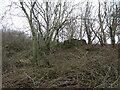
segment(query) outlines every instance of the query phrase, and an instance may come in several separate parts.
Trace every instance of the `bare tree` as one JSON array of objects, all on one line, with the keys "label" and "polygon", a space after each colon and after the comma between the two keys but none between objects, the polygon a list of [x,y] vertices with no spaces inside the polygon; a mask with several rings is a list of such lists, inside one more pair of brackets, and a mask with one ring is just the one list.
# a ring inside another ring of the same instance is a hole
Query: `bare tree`
[{"label": "bare tree", "polygon": [[84,21],[85,29],[88,40],[88,44],[92,44],[92,38],[91,40],[92,35],[91,37],[92,33],[92,32],[90,28],[90,25],[91,21],[90,23],[91,17],[91,13],[92,5],[90,5],[90,2],[87,2],[85,12]]},{"label": "bare tree", "polygon": [[106,22],[109,30],[108,30],[111,42],[111,43],[113,46],[114,48],[115,44],[115,38],[118,24],[118,16],[117,18],[118,7],[116,3],[117,2],[112,1],[114,2],[110,2],[112,3],[108,6],[106,5],[107,3],[108,2],[104,2],[104,11],[106,19]]},{"label": "bare tree", "polygon": [[[37,0],[33,1],[29,2],[31,3],[21,2],[20,3],[21,7],[23,11],[26,16],[29,23],[29,27],[30,25],[33,41],[33,60],[37,60],[38,54],[37,56],[38,52],[38,49],[42,50],[43,48],[43,47],[47,49],[43,51],[45,51],[44,54],[44,55],[49,54],[51,50],[51,44],[53,40],[56,41],[56,38],[58,42],[59,40],[58,41],[59,37],[59,33],[63,27],[65,27],[66,24],[70,23],[74,20],[77,18],[75,18],[70,20],[70,18],[69,18],[75,9],[75,5],[73,6],[69,6],[69,4],[65,1],[57,1],[56,3],[52,2],[45,2],[45,4],[37,1]],[[42,51],[41,53],[43,53]]]},{"label": "bare tree", "polygon": [[[101,13],[101,2],[99,2],[98,13],[99,24],[101,32],[100,35],[101,39],[101,43],[102,45],[107,44],[106,38],[106,34],[105,29],[107,27],[104,27],[104,18],[102,14]],[[103,17],[103,18],[102,19],[102,17]]]}]

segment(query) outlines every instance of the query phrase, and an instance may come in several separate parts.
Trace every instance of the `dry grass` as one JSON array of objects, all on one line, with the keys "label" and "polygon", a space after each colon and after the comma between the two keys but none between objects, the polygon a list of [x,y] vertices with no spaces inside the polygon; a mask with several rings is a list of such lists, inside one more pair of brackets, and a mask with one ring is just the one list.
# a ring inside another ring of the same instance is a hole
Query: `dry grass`
[{"label": "dry grass", "polygon": [[[103,88],[108,87],[106,88],[118,87],[118,81],[119,77],[117,69],[118,67],[118,55],[117,48],[115,49],[111,48],[110,46],[102,47],[98,45],[96,46],[88,46],[74,47],[70,49],[63,50],[59,50],[56,52],[48,56],[46,56],[46,58],[42,60],[39,60],[39,64],[38,66],[34,66],[29,62],[28,63],[27,60],[29,61],[31,57],[25,58],[24,59],[24,55],[19,54],[15,54],[17,55],[17,57],[21,56],[20,60],[21,58],[24,62],[25,60],[27,63],[21,67],[12,67],[15,68],[11,71],[5,72],[3,72],[3,87],[15,87],[26,87],[42,88],[49,87],[65,87],[72,88],[70,87],[79,88],[86,88],[90,87],[97,88]],[[50,61],[50,66],[44,66],[45,62],[45,59]],[[15,59],[16,56],[15,56],[11,58],[14,59]]]}]

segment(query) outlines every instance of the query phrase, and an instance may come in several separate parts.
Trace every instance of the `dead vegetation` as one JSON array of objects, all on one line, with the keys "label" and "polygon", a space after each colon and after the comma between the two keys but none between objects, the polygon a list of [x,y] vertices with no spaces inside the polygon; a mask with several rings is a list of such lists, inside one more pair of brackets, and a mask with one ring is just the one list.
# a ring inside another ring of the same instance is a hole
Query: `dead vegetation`
[{"label": "dead vegetation", "polygon": [[[114,49],[109,45],[104,47],[102,47],[98,45],[88,45],[84,46],[74,47],[67,49],[60,49],[56,52],[51,54],[40,60],[39,59],[38,65],[32,65],[31,60],[31,56],[28,56],[26,59],[25,56],[26,51],[21,52],[17,53],[12,57],[9,59],[12,60],[15,62],[19,62],[18,61],[20,62],[16,64],[14,63],[12,64],[10,69],[8,68],[3,71],[3,88],[54,88],[52,87],[76,88],[117,88],[119,83],[118,82],[119,78],[118,69],[118,53],[117,49],[118,48]],[[49,66],[46,64],[47,60],[48,58],[50,62],[49,61],[50,65]]]},{"label": "dead vegetation", "polygon": [[[54,0],[46,0],[42,2],[41,0],[26,0],[28,1],[21,0],[15,1],[10,0],[11,3],[6,8],[1,18],[1,28],[0,33],[1,31],[3,35],[2,44],[3,44],[2,49],[2,55],[3,62],[2,66],[3,72],[3,88],[59,88],[104,88],[119,88],[119,83],[118,52],[118,47],[120,35],[119,28],[120,12],[119,1],[114,0],[106,1],[100,1],[95,5],[87,0],[78,2],[73,0],[58,0],[54,2]],[[22,21],[21,23],[22,27],[19,27],[18,22],[15,26],[16,19],[14,23],[13,17],[17,19]],[[17,31],[18,29],[24,31],[24,32]],[[24,34],[28,32],[28,35]]]}]

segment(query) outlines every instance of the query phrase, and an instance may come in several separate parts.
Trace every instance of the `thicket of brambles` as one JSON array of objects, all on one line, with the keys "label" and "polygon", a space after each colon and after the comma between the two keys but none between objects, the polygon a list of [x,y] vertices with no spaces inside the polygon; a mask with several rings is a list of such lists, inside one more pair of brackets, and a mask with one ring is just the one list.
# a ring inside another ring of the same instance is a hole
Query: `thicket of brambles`
[{"label": "thicket of brambles", "polygon": [[[7,30],[9,31],[3,31],[3,61],[2,59],[3,65],[3,69],[4,75],[8,74],[8,73],[12,72],[8,77],[8,79],[12,79],[9,76],[13,73],[15,73],[15,75],[18,75],[18,78],[12,80],[8,83],[6,82],[7,78],[3,78],[3,87],[26,87],[32,88],[51,87],[67,87],[72,86],[80,88],[93,87],[99,88],[106,87],[110,88],[113,87],[118,87],[119,74],[118,73],[118,62],[117,60],[118,56],[117,51],[117,47],[113,48],[111,45],[103,46],[99,45],[101,44],[93,44],[89,45],[84,41],[86,40],[80,40],[76,39],[66,40],[63,42],[57,42],[57,46],[54,46],[54,50],[49,55],[45,55],[45,57],[39,57],[39,61],[34,65],[32,61],[33,59],[31,45],[32,47],[32,40],[28,38],[28,37],[25,33],[18,31],[11,31]],[[30,78],[29,79],[29,75],[32,78],[36,77],[32,83]],[[19,81],[21,77],[24,80]],[[39,78],[42,78],[42,81],[39,81]],[[46,51],[44,47],[42,51]],[[25,78],[24,75],[28,77],[28,78]],[[39,56],[42,53],[38,53]],[[29,69],[29,68],[33,68],[34,69]],[[66,80],[67,82],[63,81]],[[53,82],[55,81],[56,83]],[[34,84],[35,81],[35,86]],[[40,85],[38,84],[41,83]]]},{"label": "thicket of brambles", "polygon": [[[31,55],[32,63],[37,64],[41,58],[46,58],[47,55],[49,55],[54,52],[58,50],[56,49],[60,47],[67,48],[69,48],[73,46],[81,46],[81,44],[86,44],[90,45],[94,44],[98,44],[102,46],[107,46],[109,41],[113,48],[115,48],[118,41],[117,36],[119,36],[119,23],[120,15],[119,17],[120,12],[119,1],[115,1],[107,2],[106,1],[102,2],[98,2],[98,6],[95,7],[92,3],[93,2],[87,2],[74,4],[63,0],[64,1],[59,1],[55,3],[51,1],[52,2],[47,2],[43,3],[38,1],[34,1],[30,3],[26,2],[20,2],[15,5],[19,4],[21,6],[19,7],[25,16],[27,18],[31,33],[31,38],[29,39],[27,35],[26,36],[24,32],[14,31],[13,29],[13,31],[9,29],[5,31],[3,27],[3,54],[7,49],[6,55],[10,56],[16,52],[24,50],[28,48],[31,48]],[[48,65],[49,64],[49,60],[47,60]],[[77,12],[77,13],[74,12],[78,11]],[[28,7],[25,6],[27,5]]]},{"label": "thicket of brambles", "polygon": [[29,38],[24,32],[15,30],[5,29],[5,27],[2,31],[2,51],[3,65],[3,69],[6,68],[10,68],[10,64],[9,66],[10,63],[13,64],[12,62],[14,62],[14,65],[17,60],[14,61],[13,59],[11,63],[10,59],[11,57],[15,55],[15,54],[24,50],[30,49],[31,44],[31,40]]},{"label": "thicket of brambles", "polygon": [[[28,27],[30,28],[30,32],[31,36],[23,32],[25,31],[12,30],[5,27],[1,29],[2,33],[2,44],[3,66],[4,76],[7,72],[12,76],[11,74],[18,74],[18,77],[13,80],[8,84],[7,78],[3,77],[4,83],[3,82],[4,87],[33,87],[31,88],[40,87],[70,87],[68,86],[75,87],[94,87],[98,88],[105,87],[111,88],[112,87],[119,87],[119,81],[120,77],[118,71],[118,40],[117,38],[120,34],[120,10],[119,1],[114,1],[108,2],[104,1],[98,2],[98,6],[94,6],[92,2],[82,2],[72,5],[74,4],[65,0],[59,0],[55,2],[54,1],[42,3],[37,0],[29,2],[23,2],[19,1],[21,2],[15,4],[21,11],[23,15],[28,22]],[[12,78],[8,76],[8,79]]]}]

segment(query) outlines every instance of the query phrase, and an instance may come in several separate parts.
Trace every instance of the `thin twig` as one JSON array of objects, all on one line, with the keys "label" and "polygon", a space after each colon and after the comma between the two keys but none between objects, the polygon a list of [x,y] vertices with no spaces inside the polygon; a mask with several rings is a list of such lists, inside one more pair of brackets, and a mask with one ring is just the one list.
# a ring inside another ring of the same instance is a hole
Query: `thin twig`
[{"label": "thin twig", "polygon": [[26,73],[24,71],[24,73],[28,78],[32,80],[34,86],[34,88],[36,84],[35,83],[34,79]]}]

